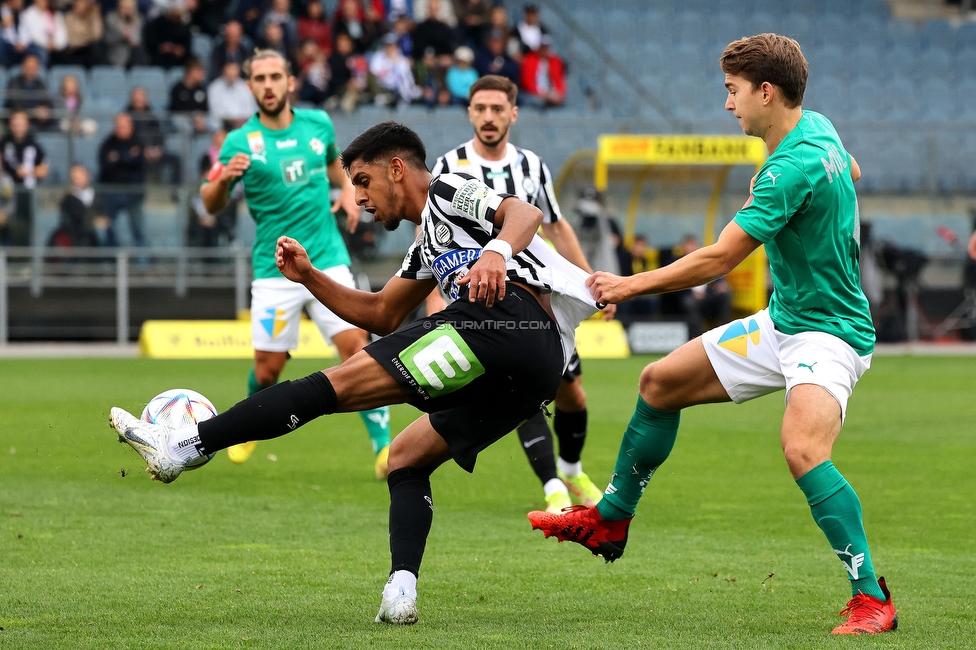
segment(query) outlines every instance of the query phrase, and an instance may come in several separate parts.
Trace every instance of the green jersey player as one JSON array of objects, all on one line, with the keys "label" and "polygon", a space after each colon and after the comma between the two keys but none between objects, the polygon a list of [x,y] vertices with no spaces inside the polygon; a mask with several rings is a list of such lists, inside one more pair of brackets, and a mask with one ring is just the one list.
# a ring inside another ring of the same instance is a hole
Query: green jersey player
[{"label": "green jersey player", "polygon": [[[288,62],[274,50],[259,50],[243,69],[260,110],[241,127],[229,133],[221,149],[220,156],[200,190],[205,207],[211,213],[219,212],[227,203],[229,192],[238,181],[243,182],[248,208],[257,225],[252,257],[251,321],[255,363],[248,381],[249,396],[276,383],[288,358],[289,351],[297,347],[301,312],[304,307],[325,338],[332,341],[344,361],[368,344],[368,333],[342,320],[315,299],[307,289],[284,278],[275,266],[275,247],[279,236],[286,235],[302,242],[315,265],[344,286],[354,287],[349,256],[332,213],[343,207],[348,216],[347,227],[354,229],[360,214],[352,186],[340,162],[332,123],[325,111],[292,109],[288,97],[295,84]],[[389,407],[360,412],[373,444],[376,478],[385,479],[389,444]],[[227,449],[232,461],[243,464],[253,451],[255,443],[250,442]],[[342,188],[338,199],[329,210],[329,194],[331,186]]]},{"label": "green jersey player", "polygon": [[875,338],[867,301],[860,288],[858,211],[854,185],[861,172],[828,119],[801,106],[809,69],[797,42],[771,33],[731,42],[720,59],[728,92],[725,107],[738,118],[744,133],[764,139],[770,156],[753,180],[750,197],[714,245],[701,248],[665,268],[624,278],[597,272],[586,281],[598,302],[617,303],[638,295],[673,291],[700,285],[725,275],[761,244],[766,246],[775,288],[768,309],[706,333],[644,369],[640,377],[638,405],[623,440],[613,476],[601,502],[596,507],[558,515],[538,512],[528,515],[534,526],[555,537],[579,542],[611,562],[622,554],[631,518],[648,481],[670,453],[676,437],[681,409],[698,404],[728,401],[741,402],[785,388],[786,404],[780,439],[791,472],[837,557],[843,562],[854,594],[841,614],[849,616],[834,634],[873,634],[895,629],[898,618],[884,580],[875,574],[856,493],[830,461],[832,447],[842,427],[852,388],[870,364]]}]

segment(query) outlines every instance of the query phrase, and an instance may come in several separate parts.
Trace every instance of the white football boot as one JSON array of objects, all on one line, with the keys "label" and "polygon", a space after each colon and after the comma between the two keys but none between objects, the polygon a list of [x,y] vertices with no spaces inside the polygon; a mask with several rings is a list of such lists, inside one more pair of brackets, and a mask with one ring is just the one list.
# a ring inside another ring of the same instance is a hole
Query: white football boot
[{"label": "white football boot", "polygon": [[396,594],[391,598],[384,593],[379,611],[375,619],[377,623],[383,622],[398,625],[408,625],[417,623],[419,617],[416,602],[416,597],[408,595],[401,586]]},{"label": "white football boot", "polygon": [[154,479],[164,483],[175,481],[186,467],[186,463],[171,456],[168,450],[168,428],[140,420],[121,408],[112,407],[109,422],[117,430],[120,440],[128,444],[144,458],[148,465],[146,470]]}]

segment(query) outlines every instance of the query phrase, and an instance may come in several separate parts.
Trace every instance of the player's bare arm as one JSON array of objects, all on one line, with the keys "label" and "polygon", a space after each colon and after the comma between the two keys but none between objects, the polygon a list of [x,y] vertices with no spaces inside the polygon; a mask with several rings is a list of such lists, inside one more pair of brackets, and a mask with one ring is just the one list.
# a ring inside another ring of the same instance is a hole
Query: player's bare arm
[{"label": "player's bare arm", "polygon": [[435,280],[409,280],[397,277],[391,278],[381,291],[375,293],[351,289],[336,282],[312,265],[304,248],[294,239],[283,236],[278,239],[276,250],[276,265],[286,278],[304,285],[316,299],[345,321],[370,332],[382,335],[389,334],[399,327],[414,309],[421,304],[436,284]]},{"label": "player's bare arm", "polygon": [[335,158],[327,167],[327,176],[332,187],[339,188],[341,192],[331,207],[331,212],[336,213],[341,207],[347,214],[346,228],[350,233],[354,233],[360,219],[361,209],[355,199],[355,189],[342,166],[340,158]]},{"label": "player's bare arm", "polygon": [[[588,273],[593,273],[593,269],[588,263],[580,245],[574,229],[564,218],[552,223],[543,223],[541,228],[544,237],[549,240],[560,255]],[[613,319],[616,313],[616,305],[610,303],[602,310],[603,314],[602,319],[608,321]]]},{"label": "player's bare arm", "polygon": [[[512,197],[502,200],[494,216],[495,225],[501,227],[496,239],[506,243],[511,247],[512,254],[517,254],[529,245],[542,222],[542,212],[536,207]],[[496,299],[503,300],[506,292],[505,282],[507,273],[506,260],[500,252],[485,250],[479,259],[465,276],[457,281],[458,285],[471,284],[469,291],[469,301],[484,300],[487,306],[491,307]]]},{"label": "player's bare arm", "polygon": [[663,293],[685,289],[708,283],[725,275],[733,269],[761,244],[733,221],[726,226],[716,243],[699,249],[662,268],[628,277],[621,277],[598,271],[585,281],[595,301],[609,303],[619,303],[639,295]]},{"label": "player's bare arm", "polygon": [[857,182],[861,176],[861,169],[856,161],[852,155],[850,158],[850,167],[851,175],[853,182]]},{"label": "player's bare arm", "polygon": [[250,159],[248,155],[243,153],[237,153],[225,165],[218,163],[211,171],[208,177],[209,182],[201,186],[200,193],[204,206],[210,214],[214,214],[226,207],[229,199],[229,190],[233,179],[241,177],[250,165]]}]

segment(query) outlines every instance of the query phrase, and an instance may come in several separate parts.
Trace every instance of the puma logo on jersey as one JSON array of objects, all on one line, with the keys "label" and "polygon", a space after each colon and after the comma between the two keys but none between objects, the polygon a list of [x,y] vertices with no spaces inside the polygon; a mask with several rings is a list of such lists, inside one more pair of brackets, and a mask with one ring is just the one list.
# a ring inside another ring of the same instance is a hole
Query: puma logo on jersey
[{"label": "puma logo on jersey", "polygon": [[776,184],[776,180],[778,177],[782,175],[782,173],[773,175],[771,171],[767,171],[766,174],[769,178],[770,177],[773,184],[774,185]]},{"label": "puma logo on jersey", "polygon": [[819,362],[815,362],[812,364],[797,363],[797,368],[807,368],[812,374],[814,371],[813,366],[814,366]]}]

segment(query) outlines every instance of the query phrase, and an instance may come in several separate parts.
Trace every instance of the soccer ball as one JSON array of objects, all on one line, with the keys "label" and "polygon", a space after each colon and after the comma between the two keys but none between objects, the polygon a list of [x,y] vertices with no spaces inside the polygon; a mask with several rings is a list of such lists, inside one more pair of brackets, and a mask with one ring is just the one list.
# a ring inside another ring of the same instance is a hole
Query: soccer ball
[{"label": "soccer ball", "polygon": [[[147,422],[164,426],[171,429],[183,428],[211,418],[218,414],[213,404],[204,396],[192,390],[186,389],[170,389],[152,398],[142,412],[141,419]],[[185,469],[189,470],[198,468],[209,462],[215,454],[210,454],[194,460],[187,464]]]}]

